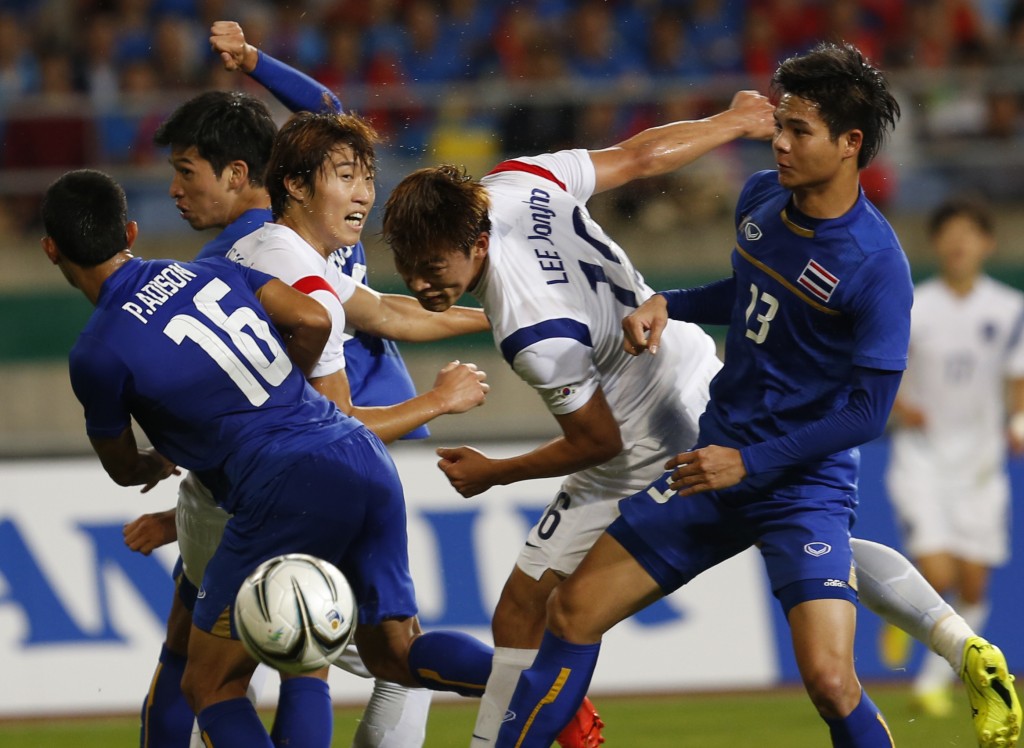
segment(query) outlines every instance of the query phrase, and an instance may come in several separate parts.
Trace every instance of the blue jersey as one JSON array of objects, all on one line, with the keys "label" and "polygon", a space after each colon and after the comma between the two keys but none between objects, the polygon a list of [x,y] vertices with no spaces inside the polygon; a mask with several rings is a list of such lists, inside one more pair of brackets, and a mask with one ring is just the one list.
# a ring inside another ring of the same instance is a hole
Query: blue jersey
[{"label": "blue jersey", "polygon": [[252,495],[312,447],[339,439],[361,426],[312,389],[288,357],[281,340],[254,293],[272,278],[221,258],[185,263],[132,259],[104,282],[95,310],[71,352],[70,370],[73,389],[84,407],[88,434],[94,438],[116,438],[131,425],[133,416],[159,453],[182,467],[220,476],[231,491],[219,497],[228,512],[235,511],[243,497]]},{"label": "blue jersey", "polygon": [[[899,372],[906,368],[912,289],[908,263],[893,229],[862,193],[847,214],[835,219],[814,219],[798,213],[790,202],[791,193],[779,185],[776,171],[756,173],[746,184],[736,207],[737,237],[732,259],[736,291],[726,343],[724,367],[712,383],[710,404],[701,419],[699,445],[716,444],[738,448],[781,437],[836,410],[848,401],[854,366]],[[790,486],[819,485],[855,490],[858,456],[853,448],[779,475],[755,476],[741,485],[750,488],[782,480]]]}]

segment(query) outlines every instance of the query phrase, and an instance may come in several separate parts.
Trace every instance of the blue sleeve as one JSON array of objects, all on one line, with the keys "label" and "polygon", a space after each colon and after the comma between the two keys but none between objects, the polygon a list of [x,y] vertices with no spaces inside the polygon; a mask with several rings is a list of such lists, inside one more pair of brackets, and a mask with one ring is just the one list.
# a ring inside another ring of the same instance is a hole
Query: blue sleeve
[{"label": "blue sleeve", "polygon": [[852,361],[856,366],[897,371],[906,369],[910,332],[911,309],[913,301],[913,287],[906,255],[897,247],[872,255],[863,265],[855,280],[856,288],[851,301],[854,343]]},{"label": "blue sleeve", "polygon": [[[306,111],[317,112],[332,110],[339,113],[343,111],[340,100],[328,89],[310,77],[266,54],[262,51],[258,51],[258,61],[250,76],[268,90],[292,112]],[[325,102],[325,94],[329,101]]]},{"label": "blue sleeve", "polygon": [[786,468],[812,461],[864,444],[882,434],[902,377],[902,372],[855,367],[853,373],[853,388],[846,404],[826,417],[798,429],[784,436],[742,448],[740,454],[748,473],[752,475]]},{"label": "blue sleeve", "polygon": [[84,408],[87,436],[94,438],[116,438],[131,425],[131,415],[123,397],[130,381],[130,373],[123,361],[106,346],[91,336],[82,335],[69,355],[69,371],[73,391]]},{"label": "blue sleeve", "polygon": [[735,276],[692,289],[683,289],[660,292],[667,302],[668,314],[671,319],[703,324],[728,325],[735,299]]}]

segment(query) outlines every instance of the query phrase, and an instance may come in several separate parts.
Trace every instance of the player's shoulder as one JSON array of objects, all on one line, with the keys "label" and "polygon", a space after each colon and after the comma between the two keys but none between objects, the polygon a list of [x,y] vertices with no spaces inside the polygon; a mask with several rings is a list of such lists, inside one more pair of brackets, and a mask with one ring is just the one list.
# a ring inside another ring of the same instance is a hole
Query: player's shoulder
[{"label": "player's shoulder", "polygon": [[1019,306],[1024,305],[1024,292],[1019,289],[993,277],[986,274],[979,277],[978,282],[978,289],[979,293],[992,299],[996,303]]},{"label": "player's shoulder", "polygon": [[789,192],[778,183],[778,172],[774,170],[762,170],[755,173],[748,178],[741,190],[736,206],[737,224],[740,222],[740,218],[748,214],[759,206],[772,199],[782,196],[788,197]]},{"label": "player's shoulder", "polygon": [[488,189],[527,182],[533,183],[542,189],[557,188],[585,202],[593,192],[596,181],[596,173],[588,152],[584,149],[572,149],[530,156],[520,156],[503,161],[496,166],[481,180]]}]

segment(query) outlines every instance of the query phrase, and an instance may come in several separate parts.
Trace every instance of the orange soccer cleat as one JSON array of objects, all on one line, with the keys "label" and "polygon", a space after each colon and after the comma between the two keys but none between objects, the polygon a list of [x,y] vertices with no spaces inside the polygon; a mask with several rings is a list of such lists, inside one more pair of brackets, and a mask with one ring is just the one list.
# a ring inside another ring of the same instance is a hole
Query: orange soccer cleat
[{"label": "orange soccer cleat", "polygon": [[596,748],[606,741],[601,732],[604,724],[589,698],[585,697],[579,709],[570,722],[557,737],[557,741],[561,748]]}]

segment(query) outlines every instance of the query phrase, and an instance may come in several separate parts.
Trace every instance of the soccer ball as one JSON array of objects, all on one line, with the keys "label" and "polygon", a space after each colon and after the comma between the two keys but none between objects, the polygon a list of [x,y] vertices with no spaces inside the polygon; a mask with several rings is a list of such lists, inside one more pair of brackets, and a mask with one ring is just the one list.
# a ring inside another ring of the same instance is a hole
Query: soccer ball
[{"label": "soccer ball", "polygon": [[306,554],[286,554],[265,561],[246,578],[236,596],[233,618],[240,640],[253,658],[277,670],[289,673],[304,673],[332,664],[348,645],[355,631],[356,601],[345,576],[329,562]]}]

